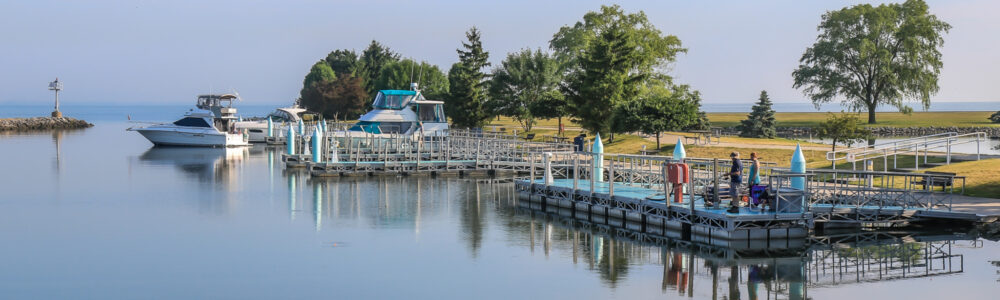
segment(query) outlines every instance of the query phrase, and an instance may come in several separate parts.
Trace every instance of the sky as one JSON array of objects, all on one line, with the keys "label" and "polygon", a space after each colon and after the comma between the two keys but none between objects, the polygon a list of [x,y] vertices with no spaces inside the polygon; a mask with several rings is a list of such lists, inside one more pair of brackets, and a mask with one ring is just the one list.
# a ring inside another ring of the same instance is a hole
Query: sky
[{"label": "sky", "polygon": [[[524,48],[545,48],[558,28],[580,21],[586,12],[597,10],[603,4],[619,4],[628,12],[644,11],[652,23],[665,34],[676,35],[690,52],[679,55],[670,72],[677,83],[689,84],[701,92],[706,103],[753,102],[761,90],[767,90],[774,102],[809,103],[799,90],[793,89],[791,75],[803,51],[814,42],[822,13],[860,3],[883,3],[858,1],[662,1],[520,1],[387,1],[383,0],[303,1],[185,1],[85,1],[0,1],[0,104],[50,103],[53,97],[46,84],[58,76],[65,86],[59,97],[63,104],[193,104],[196,94],[237,90],[247,103],[285,105],[293,102],[311,65],[334,49],[364,49],[374,38],[404,56],[427,61],[447,70],[457,59],[456,51],[470,26],[478,27],[492,63],[497,64],[507,53]],[[1000,22],[991,15],[1000,10],[1000,1],[986,0],[928,1],[932,13],[953,26],[942,48],[944,65],[939,79],[940,91],[931,101],[1000,101],[994,93],[1000,74]]]}]

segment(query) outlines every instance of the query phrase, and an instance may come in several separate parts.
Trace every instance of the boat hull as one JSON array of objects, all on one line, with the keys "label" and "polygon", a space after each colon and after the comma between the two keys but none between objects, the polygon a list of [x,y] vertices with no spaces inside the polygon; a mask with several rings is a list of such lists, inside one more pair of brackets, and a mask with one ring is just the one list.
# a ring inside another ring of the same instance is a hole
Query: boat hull
[{"label": "boat hull", "polygon": [[185,146],[208,147],[231,147],[244,146],[248,145],[247,141],[239,134],[232,134],[202,131],[190,131],[166,129],[148,128],[135,130],[155,145],[168,146]]}]

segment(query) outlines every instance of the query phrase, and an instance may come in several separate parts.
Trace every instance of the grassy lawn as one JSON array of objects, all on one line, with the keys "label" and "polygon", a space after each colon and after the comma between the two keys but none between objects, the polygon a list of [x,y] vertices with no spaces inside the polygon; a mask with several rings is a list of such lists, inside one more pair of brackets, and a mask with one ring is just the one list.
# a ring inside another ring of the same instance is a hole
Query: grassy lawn
[{"label": "grassy lawn", "polygon": [[981,197],[996,198],[1000,198],[1000,159],[989,159],[987,160],[963,162],[932,168],[924,171],[951,172],[966,177],[966,195]]},{"label": "grassy lawn", "polygon": [[[902,127],[952,127],[1000,126],[1000,124],[993,124],[987,119],[993,112],[978,112],[915,112],[910,115],[894,112],[881,112],[876,114],[877,126]],[[786,127],[814,127],[827,118],[827,113],[821,112],[779,112],[775,114],[777,126]],[[728,127],[737,126],[741,120],[745,119],[748,113],[708,113],[707,115],[712,125],[720,127]],[[859,114],[862,125],[867,125],[867,113]]]}]

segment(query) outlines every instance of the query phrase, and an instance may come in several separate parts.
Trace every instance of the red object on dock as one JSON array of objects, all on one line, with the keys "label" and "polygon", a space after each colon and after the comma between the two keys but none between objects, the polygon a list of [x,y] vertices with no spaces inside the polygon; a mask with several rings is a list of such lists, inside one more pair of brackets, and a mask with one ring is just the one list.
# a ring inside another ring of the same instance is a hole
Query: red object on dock
[{"label": "red object on dock", "polygon": [[667,165],[667,180],[673,185],[674,203],[681,203],[683,199],[683,184],[690,182],[689,171],[689,166],[684,163],[672,163]]}]

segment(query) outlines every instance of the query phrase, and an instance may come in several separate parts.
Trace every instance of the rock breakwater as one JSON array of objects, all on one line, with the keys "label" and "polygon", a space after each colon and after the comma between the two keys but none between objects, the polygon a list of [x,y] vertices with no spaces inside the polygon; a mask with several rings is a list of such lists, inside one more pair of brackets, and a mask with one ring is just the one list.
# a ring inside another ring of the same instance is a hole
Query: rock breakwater
[{"label": "rock breakwater", "polygon": [[0,119],[0,131],[17,131],[40,130],[63,129],[73,129],[88,128],[93,126],[93,124],[78,119],[66,117],[33,117],[31,118],[20,118]]}]

